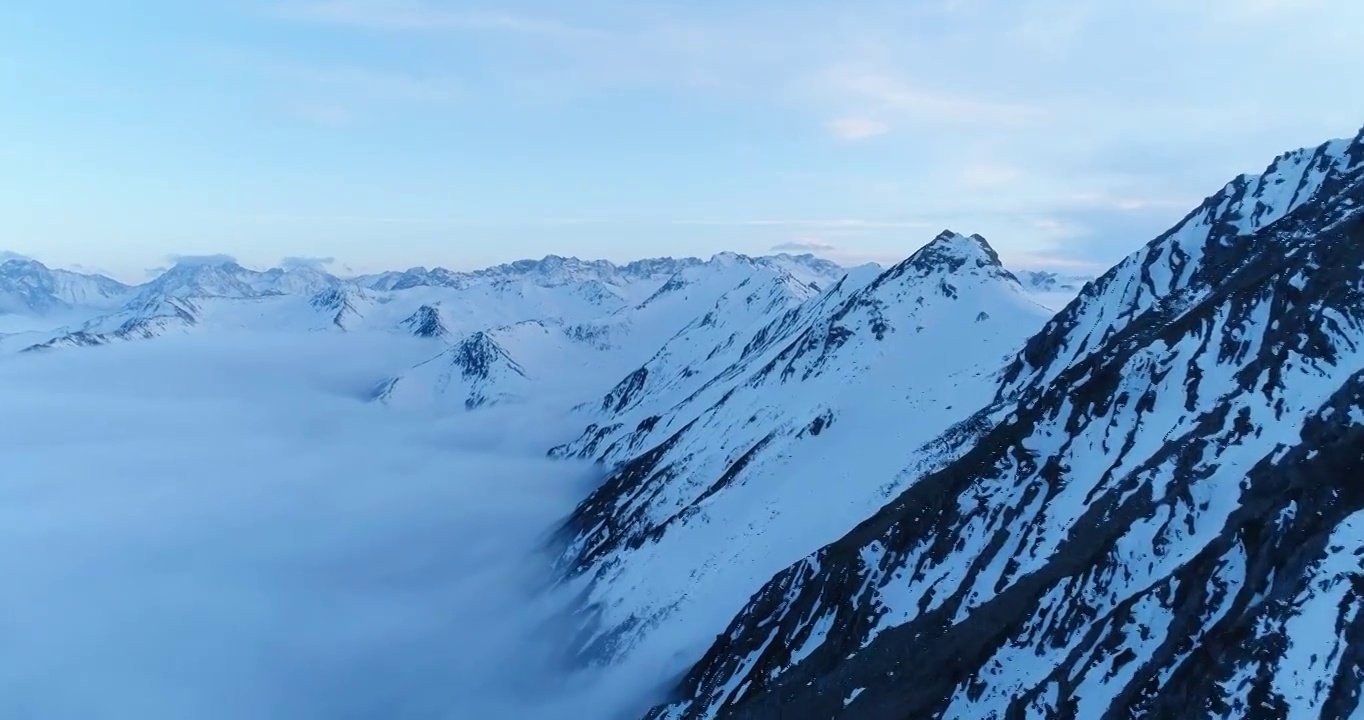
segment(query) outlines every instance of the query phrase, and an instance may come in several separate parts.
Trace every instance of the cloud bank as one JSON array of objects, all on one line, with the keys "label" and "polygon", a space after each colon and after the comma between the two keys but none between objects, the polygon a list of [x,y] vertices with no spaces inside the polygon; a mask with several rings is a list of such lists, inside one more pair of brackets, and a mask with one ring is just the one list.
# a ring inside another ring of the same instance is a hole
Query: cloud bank
[{"label": "cloud bank", "polygon": [[83,351],[0,358],[5,434],[0,442],[0,561],[7,588],[0,596],[0,629],[6,638],[0,664],[0,717],[217,718],[395,717],[543,718],[628,716],[641,708],[641,677],[566,673],[560,661],[562,599],[544,589],[548,574],[537,548],[594,480],[588,469],[541,458],[548,437],[525,430],[546,425],[513,415],[408,418],[355,400],[372,381],[411,359],[412,348],[357,348],[350,339],[241,334],[212,339],[184,337]]}]

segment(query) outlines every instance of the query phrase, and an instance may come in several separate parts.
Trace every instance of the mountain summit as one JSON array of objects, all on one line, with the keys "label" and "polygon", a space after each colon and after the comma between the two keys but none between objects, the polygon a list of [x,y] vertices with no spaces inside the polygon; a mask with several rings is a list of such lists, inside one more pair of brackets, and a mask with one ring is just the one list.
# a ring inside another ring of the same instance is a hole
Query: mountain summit
[{"label": "mountain summit", "polygon": [[52,269],[35,260],[13,258],[0,263],[0,313],[41,314],[81,307],[107,307],[129,297],[130,287],[104,276]]}]

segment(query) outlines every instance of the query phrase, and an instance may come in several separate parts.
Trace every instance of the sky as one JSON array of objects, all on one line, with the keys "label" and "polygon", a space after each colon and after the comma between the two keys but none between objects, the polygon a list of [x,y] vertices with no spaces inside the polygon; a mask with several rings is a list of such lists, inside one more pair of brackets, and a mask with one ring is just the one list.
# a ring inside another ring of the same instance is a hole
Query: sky
[{"label": "sky", "polygon": [[985,235],[1015,266],[1104,268],[1157,234],[1238,173],[1260,171],[1278,152],[1356,133],[1364,120],[1364,93],[1352,92],[1364,60],[1364,5],[1354,0],[846,0],[702,0],[642,3],[636,0],[136,0],[20,0],[0,6],[0,164],[0,248],[58,265],[100,270],[137,281],[175,255],[230,254],[249,266],[270,266],[285,257],[324,260],[340,273],[436,265],[464,269],[549,253],[616,259],[718,252],[814,251],[842,262],[898,261],[944,228]]}]

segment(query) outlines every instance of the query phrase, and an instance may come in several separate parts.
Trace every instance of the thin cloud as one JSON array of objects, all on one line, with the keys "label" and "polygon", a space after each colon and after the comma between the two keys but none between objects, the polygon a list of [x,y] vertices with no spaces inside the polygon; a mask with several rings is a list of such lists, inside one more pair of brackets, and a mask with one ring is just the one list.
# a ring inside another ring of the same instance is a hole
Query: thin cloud
[{"label": "thin cloud", "polygon": [[33,258],[16,252],[4,250],[0,250],[0,262],[3,262],[13,260],[19,260],[28,261],[33,260]]},{"label": "thin cloud", "polygon": [[845,117],[831,120],[825,126],[833,136],[843,141],[857,141],[879,136],[890,132],[891,128],[887,123],[875,119],[862,117]]},{"label": "thin cloud", "polygon": [[295,106],[318,113],[330,120],[348,121],[351,112],[341,104],[346,100],[376,100],[418,103],[441,103],[457,99],[460,94],[458,81],[446,76],[383,71],[365,67],[338,65],[334,66],[276,62],[264,63],[262,69],[267,73],[292,86],[295,92],[300,95],[340,98],[334,103],[323,101],[302,101]]},{"label": "thin cloud", "polygon": [[555,37],[587,37],[599,34],[595,31],[570,25],[551,19],[524,16],[502,12],[448,10],[427,2],[376,2],[372,0],[313,0],[278,4],[267,12],[270,16],[291,21],[341,26],[376,31],[405,32],[476,31]]},{"label": "thin cloud", "polygon": [[1010,165],[991,163],[973,163],[963,167],[959,175],[959,182],[968,189],[990,189],[1009,185],[1022,177],[1023,173],[1021,169]]},{"label": "thin cloud", "polygon": [[286,270],[301,268],[308,268],[324,270],[336,263],[336,258],[330,256],[322,257],[300,256],[291,256],[282,258],[279,262],[279,266]]},{"label": "thin cloud", "polygon": [[1108,268],[1104,264],[1058,255],[1015,253],[1004,255],[1003,261],[1009,268],[1043,271],[1065,272],[1083,275],[1091,275],[1098,276]]},{"label": "thin cloud", "polygon": [[835,252],[839,249],[830,244],[814,241],[792,241],[788,242],[779,243],[771,247],[771,251],[778,252],[817,253],[824,253]]},{"label": "thin cloud", "polygon": [[187,255],[179,254],[172,254],[166,256],[165,260],[172,265],[198,266],[209,265],[237,264],[237,260],[233,255],[223,254]]},{"label": "thin cloud", "polygon": [[921,221],[874,220],[868,219],[844,218],[846,219],[752,219],[707,221],[679,221],[678,224],[720,226],[751,226],[832,229],[848,229],[865,228],[869,229],[890,228],[925,228],[934,227],[932,223]]},{"label": "thin cloud", "polygon": [[907,121],[992,126],[1018,126],[1032,123],[1046,116],[1045,110],[1035,106],[993,101],[962,94],[941,93],[919,86],[903,76],[881,69],[869,70],[836,65],[825,72],[823,81],[830,94],[848,104],[871,106],[886,114],[898,115]]}]

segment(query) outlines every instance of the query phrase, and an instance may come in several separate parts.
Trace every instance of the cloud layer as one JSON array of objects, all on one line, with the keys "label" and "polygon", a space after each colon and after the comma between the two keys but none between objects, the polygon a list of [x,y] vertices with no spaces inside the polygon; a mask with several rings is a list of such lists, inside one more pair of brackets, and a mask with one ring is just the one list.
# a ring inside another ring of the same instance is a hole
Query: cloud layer
[{"label": "cloud layer", "polygon": [[0,655],[0,714],[7,717],[200,718],[476,717],[493,719],[599,717],[638,709],[645,680],[564,674],[559,653],[561,600],[543,591],[547,569],[536,551],[551,528],[593,482],[588,469],[543,460],[544,422],[494,413],[466,419],[404,418],[354,398],[397,363],[411,362],[412,348],[361,347],[331,338],[231,334],[216,339],[172,338],[82,352],[4,358],[0,365],[5,417],[16,418],[0,441],[0,557],[8,588],[0,597],[6,652]]}]

